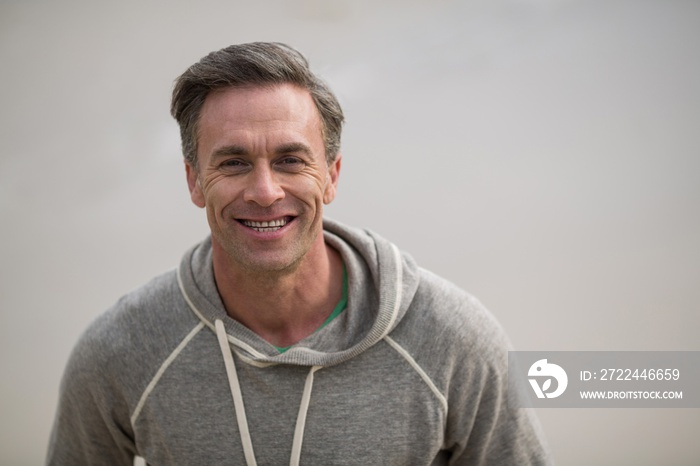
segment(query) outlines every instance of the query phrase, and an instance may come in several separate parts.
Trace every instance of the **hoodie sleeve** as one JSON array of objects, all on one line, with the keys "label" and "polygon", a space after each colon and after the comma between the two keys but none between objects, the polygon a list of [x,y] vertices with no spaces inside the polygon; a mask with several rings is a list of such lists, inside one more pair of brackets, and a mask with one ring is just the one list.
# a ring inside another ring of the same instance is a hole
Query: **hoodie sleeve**
[{"label": "hoodie sleeve", "polygon": [[508,384],[508,352],[510,345],[502,329],[490,313],[475,299],[471,297],[468,301],[470,309],[466,323],[464,344],[455,356],[450,387],[448,393],[449,406],[446,439],[452,453],[449,465],[516,465],[520,466],[553,464],[538,421],[530,409],[518,408]]},{"label": "hoodie sleeve", "polygon": [[537,419],[529,409],[510,407],[514,404],[508,400],[509,394],[507,383],[506,368],[484,365],[470,381],[475,390],[470,390],[468,395],[463,389],[461,393],[451,396],[456,401],[450,423],[446,437],[453,439],[452,454],[449,465],[494,465],[505,466],[552,465]]},{"label": "hoodie sleeve", "polygon": [[128,408],[117,387],[118,375],[110,371],[110,350],[93,326],[82,337],[72,352],[62,379],[59,395],[59,402],[49,443],[46,464],[51,466],[66,465],[132,465],[135,449],[129,418]]}]

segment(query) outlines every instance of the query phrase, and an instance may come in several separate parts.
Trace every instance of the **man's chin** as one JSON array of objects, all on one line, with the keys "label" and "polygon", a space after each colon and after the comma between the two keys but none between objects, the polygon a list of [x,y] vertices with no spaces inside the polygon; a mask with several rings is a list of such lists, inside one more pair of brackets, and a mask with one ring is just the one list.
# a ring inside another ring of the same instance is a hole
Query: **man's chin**
[{"label": "man's chin", "polygon": [[290,258],[265,258],[255,257],[257,258],[237,262],[243,270],[252,275],[264,276],[270,278],[283,275],[294,272],[298,267],[300,260],[294,260]]},{"label": "man's chin", "polygon": [[253,247],[246,245],[245,241],[233,241],[220,247],[215,247],[214,254],[223,255],[224,260],[231,266],[247,273],[262,274],[274,274],[296,269],[298,263],[301,259],[288,247],[271,248],[269,247]]}]

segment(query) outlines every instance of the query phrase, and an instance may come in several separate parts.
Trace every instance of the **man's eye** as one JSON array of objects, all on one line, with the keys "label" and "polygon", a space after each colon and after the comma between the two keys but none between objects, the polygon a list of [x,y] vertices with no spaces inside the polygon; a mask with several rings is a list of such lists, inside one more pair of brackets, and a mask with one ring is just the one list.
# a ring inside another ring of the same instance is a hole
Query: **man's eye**
[{"label": "man's eye", "polygon": [[223,162],[222,165],[227,166],[235,166],[242,165],[242,162],[234,159],[235,160],[228,160]]},{"label": "man's eye", "polygon": [[293,172],[302,170],[304,168],[304,164],[302,160],[296,157],[284,157],[277,162],[277,166],[282,170]]},{"label": "man's eye", "polygon": [[246,163],[240,160],[236,159],[229,159],[231,160],[226,160],[221,163],[220,168],[230,171],[239,171],[244,169],[247,167]]}]

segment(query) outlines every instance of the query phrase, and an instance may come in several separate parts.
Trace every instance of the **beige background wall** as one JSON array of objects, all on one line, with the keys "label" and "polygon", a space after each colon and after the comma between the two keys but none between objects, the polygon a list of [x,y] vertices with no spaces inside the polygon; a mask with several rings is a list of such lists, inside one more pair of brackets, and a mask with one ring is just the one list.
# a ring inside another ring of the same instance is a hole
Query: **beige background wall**
[{"label": "beige background wall", "polygon": [[[468,1],[214,1],[0,1],[0,235],[0,464],[41,464],[56,403],[59,379],[72,344],[87,323],[124,293],[178,263],[181,253],[207,232],[204,215],[189,203],[180,156],[177,128],[168,113],[171,80],[202,55],[232,43],[257,40],[285,41],[302,50],[337,92],[348,116],[339,196],[327,214],[347,223],[374,229],[413,254],[417,261],[474,293],[494,312],[520,350],[698,350],[700,286],[700,2],[691,1],[558,1],[554,0]],[[700,412],[696,409],[656,410],[543,410],[539,413],[559,465],[691,465],[700,462]]]}]

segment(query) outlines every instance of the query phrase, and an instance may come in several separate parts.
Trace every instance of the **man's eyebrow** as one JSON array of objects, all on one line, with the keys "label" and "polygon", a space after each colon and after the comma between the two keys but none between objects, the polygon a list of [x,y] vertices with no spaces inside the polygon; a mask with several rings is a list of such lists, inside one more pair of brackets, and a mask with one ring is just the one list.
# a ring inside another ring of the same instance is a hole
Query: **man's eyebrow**
[{"label": "man's eyebrow", "polygon": [[213,152],[212,157],[217,157],[237,155],[246,155],[248,152],[244,147],[236,145],[227,145],[229,146],[224,146],[217,149]]},{"label": "man's eyebrow", "polygon": [[[311,155],[311,149],[305,144],[297,142],[290,143],[285,143],[278,146],[274,149],[275,153],[279,154],[302,153],[307,155]],[[249,154],[248,150],[242,146],[233,144],[221,147],[217,149],[212,153],[212,157],[240,156],[244,156]]]},{"label": "man's eyebrow", "polygon": [[302,143],[292,142],[294,143],[289,143],[283,144],[275,148],[275,152],[279,154],[292,153],[302,153],[307,155],[311,155],[311,149],[306,145]]}]

